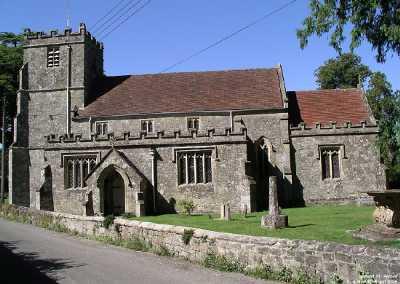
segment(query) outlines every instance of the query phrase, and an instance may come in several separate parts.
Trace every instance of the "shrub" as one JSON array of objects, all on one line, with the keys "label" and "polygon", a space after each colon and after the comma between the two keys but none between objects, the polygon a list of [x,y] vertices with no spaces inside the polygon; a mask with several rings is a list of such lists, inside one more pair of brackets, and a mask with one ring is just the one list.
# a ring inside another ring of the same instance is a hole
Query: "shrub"
[{"label": "shrub", "polygon": [[333,274],[330,279],[330,282],[328,283],[333,284],[342,284],[343,282],[343,281],[337,274]]},{"label": "shrub", "polygon": [[194,232],[193,230],[189,229],[190,230],[184,229],[184,232],[182,236],[182,241],[183,241],[185,245],[188,245],[189,244]]},{"label": "shrub", "polygon": [[187,215],[191,215],[195,207],[193,200],[180,200],[178,203],[178,205],[182,211],[184,211]]},{"label": "shrub", "polygon": [[214,253],[209,253],[206,257],[203,262],[203,264],[205,267],[214,269],[226,272],[238,272],[242,273],[245,272],[245,265],[244,265],[237,260],[235,259],[229,259],[225,256],[217,255]]},{"label": "shrub", "polygon": [[127,248],[138,251],[150,251],[151,247],[151,243],[149,243],[137,237],[133,237],[123,241],[121,242],[123,243],[119,245]]},{"label": "shrub", "polygon": [[292,282],[293,278],[293,272],[289,269],[287,267],[283,266],[282,269],[277,272],[277,276],[276,280],[289,283],[290,282]]},{"label": "shrub", "polygon": [[104,217],[103,223],[103,227],[107,229],[113,224],[115,218],[114,215],[108,215]]},{"label": "shrub", "polygon": [[269,265],[265,265],[261,266],[257,266],[256,268],[251,268],[253,269],[246,270],[246,274],[253,277],[262,279],[267,280],[271,280],[275,279],[275,275],[273,270],[272,269]]},{"label": "shrub", "polygon": [[130,213],[123,213],[121,216],[122,218],[129,219],[136,216],[134,215],[136,214]]},{"label": "shrub", "polygon": [[154,253],[160,256],[173,256],[173,254],[164,246],[162,245],[153,249]]},{"label": "shrub", "polygon": [[372,274],[366,271],[359,271],[358,274],[358,282],[356,283],[365,284],[376,284],[379,282],[374,278],[376,277]]}]

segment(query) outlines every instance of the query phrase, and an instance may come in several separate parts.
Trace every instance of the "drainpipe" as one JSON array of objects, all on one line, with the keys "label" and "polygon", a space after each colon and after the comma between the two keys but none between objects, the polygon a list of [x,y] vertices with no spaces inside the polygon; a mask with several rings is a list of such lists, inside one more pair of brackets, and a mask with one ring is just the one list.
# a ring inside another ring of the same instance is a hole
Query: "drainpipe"
[{"label": "drainpipe", "polygon": [[231,130],[232,134],[234,131],[234,124],[233,111],[230,111],[230,116]]},{"label": "drainpipe", "polygon": [[90,115],[89,120],[89,135],[91,138],[92,130],[93,130],[92,127],[92,118]]},{"label": "drainpipe", "polygon": [[69,135],[71,132],[71,99],[70,94],[71,78],[71,47],[72,46],[68,45],[67,50],[67,79],[66,86],[67,106],[67,114],[66,112],[67,117],[66,126],[67,134]]},{"label": "drainpipe", "polygon": [[151,163],[152,174],[151,175],[151,181],[153,192],[153,213],[156,213],[156,174],[156,152],[154,148],[150,149]]}]

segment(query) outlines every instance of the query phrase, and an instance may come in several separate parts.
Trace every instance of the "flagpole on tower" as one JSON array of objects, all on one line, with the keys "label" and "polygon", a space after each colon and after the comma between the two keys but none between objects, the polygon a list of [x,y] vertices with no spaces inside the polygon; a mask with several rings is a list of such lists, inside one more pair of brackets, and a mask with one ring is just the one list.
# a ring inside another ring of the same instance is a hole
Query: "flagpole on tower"
[{"label": "flagpole on tower", "polygon": [[66,28],[70,28],[71,23],[70,22],[70,1],[68,0],[66,0]]}]

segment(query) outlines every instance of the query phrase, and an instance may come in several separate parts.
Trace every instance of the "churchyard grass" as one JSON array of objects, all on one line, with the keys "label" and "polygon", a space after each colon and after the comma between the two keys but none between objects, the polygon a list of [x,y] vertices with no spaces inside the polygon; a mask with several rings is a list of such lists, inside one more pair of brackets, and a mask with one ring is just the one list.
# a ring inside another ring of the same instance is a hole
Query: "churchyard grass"
[{"label": "churchyard grass", "polygon": [[[275,237],[281,238],[311,240],[330,241],[349,244],[366,244],[367,241],[354,239],[348,231],[357,229],[363,226],[373,223],[372,216],[374,207],[370,206],[342,205],[326,205],[322,206],[313,206],[301,208],[296,208],[282,209],[283,213],[289,215],[289,227],[284,229],[272,230],[260,226],[261,216],[267,214],[267,212],[260,212],[248,214],[246,218],[238,214],[233,214],[231,221],[220,220],[218,215],[206,215],[208,214],[190,216],[182,214],[169,214],[154,216],[147,216],[138,218],[132,217],[129,219],[165,224],[185,226],[215,231],[232,233],[246,235]],[[384,244],[400,246],[399,244],[389,242]]]}]

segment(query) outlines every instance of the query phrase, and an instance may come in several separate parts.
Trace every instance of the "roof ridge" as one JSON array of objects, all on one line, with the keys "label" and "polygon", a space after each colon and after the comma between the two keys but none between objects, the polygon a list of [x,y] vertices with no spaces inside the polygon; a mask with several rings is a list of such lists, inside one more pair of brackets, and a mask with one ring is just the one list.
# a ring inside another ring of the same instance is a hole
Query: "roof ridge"
[{"label": "roof ridge", "polygon": [[121,77],[142,76],[156,76],[161,75],[182,74],[192,74],[213,73],[226,73],[231,72],[252,71],[271,71],[279,68],[275,66],[274,67],[266,68],[255,68],[235,69],[215,70],[194,71],[171,72],[165,73],[153,73],[135,74],[115,75],[110,76],[106,75],[106,78]]},{"label": "roof ridge", "polygon": [[362,91],[362,88],[354,87],[350,88],[345,88],[327,89],[315,89],[311,90],[311,89],[305,90],[301,90],[287,91],[290,92],[321,92],[325,92],[340,91],[344,91],[357,90]]}]

